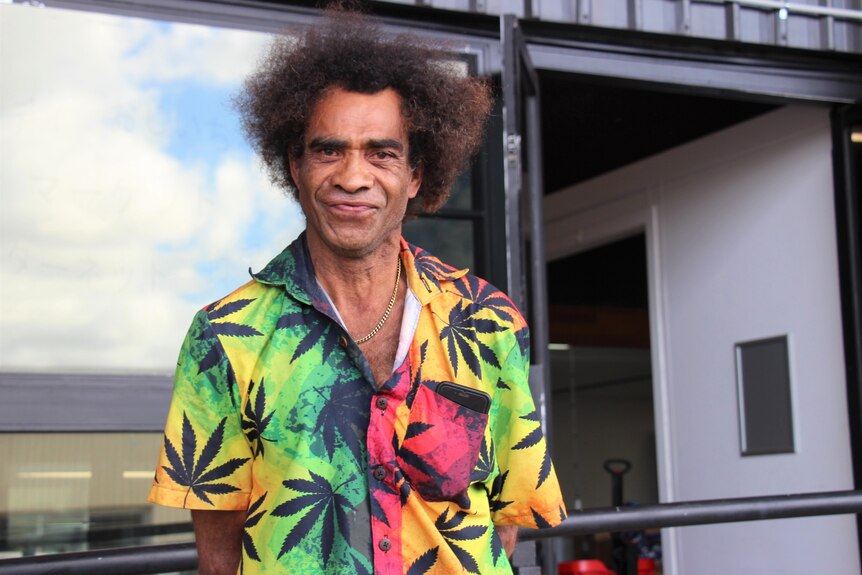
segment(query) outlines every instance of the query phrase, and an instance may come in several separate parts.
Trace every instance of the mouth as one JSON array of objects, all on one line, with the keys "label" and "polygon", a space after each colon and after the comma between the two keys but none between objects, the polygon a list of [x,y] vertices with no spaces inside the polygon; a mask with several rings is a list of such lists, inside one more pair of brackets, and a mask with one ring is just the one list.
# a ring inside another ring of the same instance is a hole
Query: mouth
[{"label": "mouth", "polygon": [[328,209],[336,213],[347,215],[363,215],[371,212],[377,209],[374,205],[366,202],[342,200],[333,200],[325,203]]}]

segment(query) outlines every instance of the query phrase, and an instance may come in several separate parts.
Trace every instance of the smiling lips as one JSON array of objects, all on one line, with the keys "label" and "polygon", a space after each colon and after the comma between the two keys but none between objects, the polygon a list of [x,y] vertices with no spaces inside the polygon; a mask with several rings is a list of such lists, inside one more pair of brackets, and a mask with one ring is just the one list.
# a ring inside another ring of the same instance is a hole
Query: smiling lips
[{"label": "smiling lips", "polygon": [[329,208],[329,209],[337,214],[340,213],[346,215],[362,215],[371,211],[377,209],[372,203],[344,200],[330,200],[323,203]]}]

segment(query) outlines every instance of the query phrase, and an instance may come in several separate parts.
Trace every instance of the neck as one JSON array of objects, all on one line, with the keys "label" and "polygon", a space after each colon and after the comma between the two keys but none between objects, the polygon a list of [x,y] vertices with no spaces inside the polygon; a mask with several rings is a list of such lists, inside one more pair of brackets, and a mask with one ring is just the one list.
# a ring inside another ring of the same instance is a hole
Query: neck
[{"label": "neck", "polygon": [[[344,327],[361,348],[363,354],[368,360],[375,382],[379,385],[390,377],[397,350],[406,289],[406,280],[397,281],[395,277],[400,255],[400,234],[382,241],[373,252],[360,257],[349,257],[335,253],[324,246],[309,241],[309,250],[318,280],[327,292],[344,321]],[[401,269],[402,276],[406,273]]]},{"label": "neck", "polygon": [[359,255],[343,254],[336,253],[318,241],[308,238],[308,248],[314,266],[317,279],[342,314],[353,304],[373,305],[378,300],[387,300],[391,297],[400,250],[400,234],[383,242],[371,253]]}]

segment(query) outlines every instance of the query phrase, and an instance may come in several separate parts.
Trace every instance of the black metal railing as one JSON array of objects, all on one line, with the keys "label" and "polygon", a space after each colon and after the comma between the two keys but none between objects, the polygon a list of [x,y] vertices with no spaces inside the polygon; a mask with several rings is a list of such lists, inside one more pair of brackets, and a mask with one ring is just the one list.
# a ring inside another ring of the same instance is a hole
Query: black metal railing
[{"label": "black metal railing", "polygon": [[[612,531],[620,531],[802,517],[862,513],[862,491],[830,492],[672,503],[646,506],[594,509],[574,512],[560,526],[543,530],[521,530],[519,535],[524,540],[544,539],[553,537]],[[196,569],[197,562],[196,553],[193,543],[151,546],[48,555],[4,560],[0,560],[0,575],[42,575],[46,574],[81,575],[147,575]]]},{"label": "black metal railing", "polygon": [[145,546],[45,555],[6,560],[0,560],[0,573],[7,575],[148,575],[172,572],[195,570],[197,566],[197,556],[194,543],[182,543],[162,545]]},{"label": "black metal railing", "polygon": [[117,543],[126,541],[126,545],[133,544],[144,538],[191,533],[193,530],[190,521],[170,523],[150,524],[127,524],[111,526],[92,527],[78,530],[67,530],[36,534],[30,533],[15,535],[0,535],[0,552],[17,549],[32,549],[46,546],[84,543],[92,547],[118,547]]},{"label": "black metal railing", "polygon": [[539,530],[519,530],[520,539],[527,540],[615,531],[630,531],[653,528],[660,528],[798,517],[857,513],[862,513],[862,490],[833,492],[697,501],[638,506],[592,509],[571,513],[569,518],[554,528]]}]

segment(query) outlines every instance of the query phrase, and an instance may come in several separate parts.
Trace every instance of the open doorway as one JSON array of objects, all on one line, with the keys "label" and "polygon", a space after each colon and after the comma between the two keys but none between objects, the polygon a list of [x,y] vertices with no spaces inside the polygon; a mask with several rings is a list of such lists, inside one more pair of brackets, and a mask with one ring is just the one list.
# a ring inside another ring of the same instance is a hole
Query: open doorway
[{"label": "open doorway", "polygon": [[[650,341],[646,246],[645,233],[640,233],[550,263],[548,267],[552,395],[551,402],[556,464],[566,505],[571,509],[606,507],[619,504],[656,504],[659,500]],[[612,542],[608,533],[574,540],[570,558],[599,558],[611,564]],[[660,534],[656,531],[636,534],[638,556],[661,559]],[[626,472],[616,481],[608,469],[621,471],[624,465]],[[621,480],[622,492],[615,496],[613,482]]]},{"label": "open doorway", "polygon": [[[551,407],[556,466],[567,505],[570,509],[604,507],[614,504],[611,475],[603,466],[608,459],[626,460],[632,466],[623,478],[623,502],[641,504],[659,503],[661,489],[656,437],[662,434],[656,426],[652,359],[647,247],[649,230],[632,228],[619,234],[619,229],[585,250],[548,262],[547,274],[551,355]],[[566,74],[541,72],[543,173],[546,193],[553,193],[773,110],[776,105],[597,82]],[[610,562],[610,536],[579,539],[563,558],[598,558]],[[639,549],[641,556],[661,558],[660,533],[640,534]]]},{"label": "open doorway", "polygon": [[650,504],[658,502],[651,374],[645,237],[642,233],[549,263],[549,314],[551,318],[552,396],[554,436],[558,444],[575,447],[574,457],[564,457],[558,452],[558,471],[567,506],[579,508],[612,506],[610,475],[602,469],[604,461],[612,458],[630,461],[633,467],[624,477],[624,500]]}]

